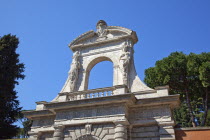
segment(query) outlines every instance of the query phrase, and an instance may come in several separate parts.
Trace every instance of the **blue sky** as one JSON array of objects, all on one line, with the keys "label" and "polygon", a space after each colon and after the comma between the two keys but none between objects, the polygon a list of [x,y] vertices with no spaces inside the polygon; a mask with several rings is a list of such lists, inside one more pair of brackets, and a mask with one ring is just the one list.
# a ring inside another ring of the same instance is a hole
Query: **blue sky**
[{"label": "blue sky", "polygon": [[[56,0],[1,0],[0,7],[1,18],[0,23],[0,36],[10,33],[15,35],[19,38],[20,42],[18,50],[21,62],[25,63],[26,68],[24,73],[27,77],[22,81],[20,81],[20,85],[16,87],[21,105],[25,109],[35,109],[35,101],[51,101],[60,91],[67,77],[67,73],[70,67],[72,53],[68,46],[71,41],[84,32],[91,30],[95,30],[95,26],[98,20],[102,19],[106,21],[108,25],[125,27],[136,31],[140,41],[135,45],[135,64],[138,75],[143,81],[144,75],[144,70],[150,67],[154,66],[155,62],[167,56],[172,52],[177,51],[182,51],[187,54],[191,52],[198,53],[205,52],[209,52],[210,44],[210,0],[108,0],[104,1],[94,0],[64,0],[60,1]],[[96,65],[91,72],[90,88],[95,88],[107,86],[111,86],[112,82],[112,64],[109,62],[103,62]]]}]

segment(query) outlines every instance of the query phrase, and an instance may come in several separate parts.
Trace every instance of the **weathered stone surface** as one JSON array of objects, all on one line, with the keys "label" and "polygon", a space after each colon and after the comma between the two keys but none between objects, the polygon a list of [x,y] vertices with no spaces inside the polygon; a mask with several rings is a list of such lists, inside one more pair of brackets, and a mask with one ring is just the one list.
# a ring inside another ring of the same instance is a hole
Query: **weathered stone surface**
[{"label": "weathered stone surface", "polygon": [[50,140],[48,139],[53,138],[53,132],[45,132],[41,134],[40,139],[41,140],[48,140],[46,139]]},{"label": "weathered stone surface", "polygon": [[132,130],[132,132],[138,133],[141,132],[147,132],[158,131],[159,130],[158,126],[150,126],[146,127],[134,127]]},{"label": "weathered stone surface", "polygon": [[169,117],[171,116],[171,112],[170,107],[166,106],[157,106],[153,107],[145,107],[141,109],[135,108],[134,107],[131,111],[130,109],[130,115],[131,117],[129,118],[134,119],[142,119],[146,118],[149,119],[165,117]]},{"label": "weathered stone surface", "polygon": [[121,106],[104,106],[100,107],[90,108],[83,109],[79,109],[67,110],[64,112],[58,112],[56,116],[56,120],[60,120],[65,119],[69,120],[82,118],[97,117],[107,116],[112,115],[125,114],[125,111],[123,107]]},{"label": "weathered stone surface", "polygon": [[42,127],[53,126],[54,124],[55,117],[54,116],[50,117],[51,116],[47,117],[40,117],[33,120],[33,124],[32,127]]},{"label": "weathered stone surface", "polygon": [[[134,64],[134,45],[138,40],[136,33],[132,30],[116,26],[109,26],[103,21],[99,21],[97,24],[97,28],[96,32],[90,31],[83,34],[74,40],[68,45],[74,54],[72,60],[71,69],[69,70],[68,77],[61,91],[55,99],[50,102],[42,101],[37,103],[36,110],[32,111],[26,111],[25,116],[33,120],[33,124],[30,133],[30,140],[108,140],[152,140],[175,139],[173,126],[174,122],[172,117],[171,110],[179,104],[179,95],[169,95],[167,86],[163,87],[159,87],[152,89],[146,86],[139,78],[136,72]],[[113,86],[103,88],[88,90],[88,82],[91,69],[98,63],[104,61],[109,61],[113,63]]]}]

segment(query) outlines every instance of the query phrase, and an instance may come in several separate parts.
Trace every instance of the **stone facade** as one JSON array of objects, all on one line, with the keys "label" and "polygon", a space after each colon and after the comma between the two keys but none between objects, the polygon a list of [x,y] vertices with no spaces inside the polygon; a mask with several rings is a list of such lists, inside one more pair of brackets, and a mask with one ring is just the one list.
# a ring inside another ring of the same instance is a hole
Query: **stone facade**
[{"label": "stone facade", "polygon": [[[37,103],[36,111],[28,111],[24,112],[25,116],[33,120],[33,124],[30,132],[29,133],[29,140],[115,140],[174,140],[175,138],[173,126],[174,126],[174,122],[171,110],[179,105],[179,95],[168,95],[168,87],[159,87],[152,89],[146,86],[138,77],[134,67],[133,46],[138,40],[137,36],[135,32],[126,28],[115,26],[108,26],[105,21],[101,20],[97,23],[97,32],[90,31],[83,34],[74,40],[69,45],[70,49],[74,52],[71,67],[66,81],[61,91],[55,99],[50,102],[41,101]],[[90,71],[95,65],[102,61],[111,61],[113,64],[113,86],[103,88],[88,90],[88,82]]]}]

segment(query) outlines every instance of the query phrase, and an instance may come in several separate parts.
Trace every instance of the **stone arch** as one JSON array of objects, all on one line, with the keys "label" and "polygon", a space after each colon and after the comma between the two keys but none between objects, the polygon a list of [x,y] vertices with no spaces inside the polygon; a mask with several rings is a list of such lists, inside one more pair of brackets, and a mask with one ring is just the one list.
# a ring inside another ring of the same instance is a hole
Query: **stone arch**
[{"label": "stone arch", "polygon": [[101,139],[93,135],[84,135],[80,137],[75,140],[101,140]]},{"label": "stone arch", "polygon": [[[78,67],[75,75],[74,72],[72,77],[76,77],[75,80],[70,78],[70,73],[61,91],[61,93],[80,91],[88,90],[89,78],[91,69],[98,63],[106,60],[113,63],[113,87],[118,85],[125,86],[129,89],[125,92],[134,92],[148,90],[152,90],[143,83],[138,76],[135,69],[133,61],[133,46],[138,40],[135,32],[131,30],[122,27],[112,26],[107,26],[106,31],[104,35],[98,34],[101,30],[96,32],[92,31],[84,33],[76,39],[71,43],[69,45],[70,48],[76,55],[79,51]],[[53,101],[58,100],[59,96],[57,96]],[[71,88],[74,87],[74,90]]]},{"label": "stone arch", "polygon": [[[113,68],[118,64],[115,63],[117,63],[115,59],[112,57],[102,56],[98,56],[100,57],[93,57],[90,61],[89,59],[89,63],[86,65],[85,70],[85,80],[84,84],[85,82],[84,89],[87,90],[88,88],[90,74],[90,72],[95,65],[99,63],[104,61],[108,61],[113,63]],[[115,77],[114,72],[115,70],[113,69],[113,82],[114,80],[114,75]]]}]

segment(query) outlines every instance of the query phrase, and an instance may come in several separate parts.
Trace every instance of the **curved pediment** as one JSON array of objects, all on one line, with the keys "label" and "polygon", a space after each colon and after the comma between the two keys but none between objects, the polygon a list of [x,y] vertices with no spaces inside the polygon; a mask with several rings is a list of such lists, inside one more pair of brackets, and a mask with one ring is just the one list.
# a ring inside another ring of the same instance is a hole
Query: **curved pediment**
[{"label": "curved pediment", "polygon": [[99,21],[96,27],[98,27],[97,28],[96,32],[92,30],[85,33],[81,35],[74,40],[69,44],[70,49],[71,49],[74,51],[78,49],[80,49],[84,47],[93,46],[91,45],[96,45],[113,42],[114,41],[125,39],[131,39],[134,44],[138,41],[138,39],[136,33],[136,32],[126,28],[118,26],[107,26],[106,22],[101,20],[102,21]]}]

